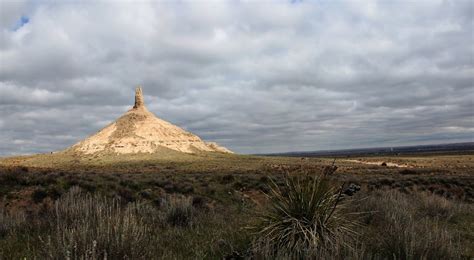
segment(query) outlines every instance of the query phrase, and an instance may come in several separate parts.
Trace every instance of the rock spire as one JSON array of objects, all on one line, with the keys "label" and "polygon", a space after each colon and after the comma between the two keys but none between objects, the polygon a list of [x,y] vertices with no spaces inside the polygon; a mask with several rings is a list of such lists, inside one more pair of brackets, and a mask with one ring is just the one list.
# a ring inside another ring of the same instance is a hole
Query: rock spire
[{"label": "rock spire", "polygon": [[135,90],[135,103],[133,108],[137,108],[144,107],[144,101],[142,89],[139,85]]}]

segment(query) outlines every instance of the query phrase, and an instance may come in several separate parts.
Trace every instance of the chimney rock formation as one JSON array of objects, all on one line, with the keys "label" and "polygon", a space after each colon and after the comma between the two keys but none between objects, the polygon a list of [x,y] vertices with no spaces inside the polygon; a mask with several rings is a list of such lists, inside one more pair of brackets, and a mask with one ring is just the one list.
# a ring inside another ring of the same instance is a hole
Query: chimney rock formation
[{"label": "chimney rock formation", "polygon": [[144,104],[144,100],[141,87],[137,87],[135,93],[135,103],[132,109],[127,112],[115,121],[101,130],[97,133],[74,145],[70,149],[84,154],[105,153],[125,154],[136,153],[153,153],[164,147],[174,150],[187,153],[193,153],[201,151],[210,152],[215,152],[232,153],[231,151],[214,143],[208,143],[203,141],[199,137],[157,117],[152,113],[148,111]]},{"label": "chimney rock formation", "polygon": [[143,106],[144,108],[144,100],[143,96],[142,89],[141,87],[137,87],[135,91],[135,104],[133,108],[138,108]]}]

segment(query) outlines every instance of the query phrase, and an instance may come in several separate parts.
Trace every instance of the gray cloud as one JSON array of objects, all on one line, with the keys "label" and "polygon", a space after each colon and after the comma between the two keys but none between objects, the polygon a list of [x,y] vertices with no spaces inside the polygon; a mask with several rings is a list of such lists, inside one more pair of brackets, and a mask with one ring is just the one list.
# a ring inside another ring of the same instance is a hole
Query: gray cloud
[{"label": "gray cloud", "polygon": [[[133,88],[139,84],[143,85],[149,109],[162,118],[193,132],[207,140],[216,141],[235,151],[245,153],[273,152],[470,141],[474,141],[474,67],[473,6],[471,1],[375,1],[339,2],[335,1],[269,2],[228,1],[131,2],[123,1],[21,2],[0,1],[0,155],[46,152],[62,149],[97,131],[127,110],[133,103]],[[18,28],[22,16],[29,18],[29,22]]]}]

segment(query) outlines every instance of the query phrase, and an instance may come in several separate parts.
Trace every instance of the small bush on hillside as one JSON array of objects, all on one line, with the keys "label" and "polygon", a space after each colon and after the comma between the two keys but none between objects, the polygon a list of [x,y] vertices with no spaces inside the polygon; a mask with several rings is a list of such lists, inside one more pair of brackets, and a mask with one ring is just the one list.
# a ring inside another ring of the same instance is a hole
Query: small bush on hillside
[{"label": "small bush on hillside", "polygon": [[144,190],[139,192],[140,197],[142,197],[144,199],[152,199],[153,195],[152,197],[152,192],[149,190]]},{"label": "small bush on hillside", "polygon": [[61,188],[60,190],[60,188],[56,186],[52,186],[47,189],[48,196],[52,198],[54,200],[55,200],[61,197],[61,196],[63,192]]},{"label": "small bush on hillside", "polygon": [[44,198],[46,198],[48,195],[47,191],[41,188],[37,189],[31,194],[31,196],[32,200],[36,203],[42,202]]},{"label": "small bush on hillside", "polygon": [[399,173],[399,174],[406,175],[413,175],[418,173],[414,170],[412,169],[402,169],[404,170],[400,170]]},{"label": "small bush on hillside", "polygon": [[166,221],[169,225],[177,227],[186,227],[191,225],[194,217],[194,211],[191,200],[190,198],[180,198],[172,197],[168,202],[165,215]]},{"label": "small bush on hillside", "polygon": [[192,198],[192,206],[196,208],[202,209],[206,208],[206,199],[204,197],[197,195]]},{"label": "small bush on hillside", "polygon": [[134,194],[130,189],[126,188],[120,187],[117,192],[120,197],[127,202],[133,202],[137,199],[136,198]]},{"label": "small bush on hillside", "polygon": [[8,234],[10,232],[14,233],[15,232],[20,228],[26,224],[27,222],[26,214],[24,212],[18,211],[20,212],[11,213],[7,212],[2,208],[0,208],[0,238],[2,238]]},{"label": "small bush on hillside", "polygon": [[18,172],[3,172],[5,173],[0,173],[0,183],[4,184],[5,185],[21,185],[25,183],[24,177]]},{"label": "small bush on hillside", "polygon": [[231,174],[227,174],[223,176],[222,175],[221,182],[220,180],[221,184],[228,184],[234,181],[235,179],[235,177]]}]

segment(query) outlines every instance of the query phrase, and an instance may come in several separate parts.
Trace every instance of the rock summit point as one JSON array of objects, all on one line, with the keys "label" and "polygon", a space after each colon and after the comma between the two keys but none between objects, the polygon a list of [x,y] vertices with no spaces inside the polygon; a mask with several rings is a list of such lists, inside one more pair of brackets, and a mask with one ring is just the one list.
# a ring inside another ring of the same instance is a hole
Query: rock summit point
[{"label": "rock summit point", "polygon": [[135,90],[135,103],[133,108],[137,108],[144,107],[144,101],[142,89],[139,85]]}]

